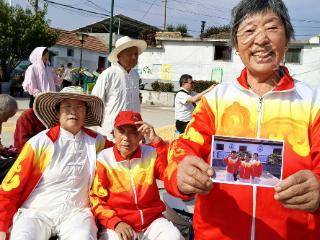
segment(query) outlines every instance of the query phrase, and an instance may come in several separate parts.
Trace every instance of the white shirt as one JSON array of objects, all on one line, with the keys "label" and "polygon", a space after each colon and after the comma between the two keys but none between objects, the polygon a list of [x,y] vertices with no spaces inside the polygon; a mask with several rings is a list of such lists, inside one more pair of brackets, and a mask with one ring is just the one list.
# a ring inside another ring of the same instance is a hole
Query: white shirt
[{"label": "white shirt", "polygon": [[24,203],[23,203],[22,208],[32,209],[40,211],[53,218],[59,218],[59,215],[66,214],[76,208],[89,208],[89,203],[88,192],[89,194],[91,171],[85,143],[84,133],[81,131],[75,136],[62,128],[60,128],[60,135],[58,139],[54,144],[54,153],[51,160],[38,184]]},{"label": "white shirt", "polygon": [[116,63],[102,72],[98,78],[96,83],[92,91],[92,95],[96,95],[102,99],[105,105],[104,119],[102,128],[97,129],[100,133],[107,136],[109,140],[112,140],[113,138],[111,133],[113,129],[114,121],[119,112],[125,110],[135,111],[140,113],[139,84],[139,76],[136,70],[132,68],[129,74],[120,64]]},{"label": "white shirt", "polygon": [[[195,96],[196,94],[196,92],[191,92],[189,96],[187,93],[181,91],[176,94],[175,101],[175,120],[184,121],[184,122],[188,122],[190,121],[192,117],[192,113],[194,109],[194,107],[192,103],[188,103],[187,101],[190,96]],[[188,92],[187,90],[181,87],[180,89]]]}]

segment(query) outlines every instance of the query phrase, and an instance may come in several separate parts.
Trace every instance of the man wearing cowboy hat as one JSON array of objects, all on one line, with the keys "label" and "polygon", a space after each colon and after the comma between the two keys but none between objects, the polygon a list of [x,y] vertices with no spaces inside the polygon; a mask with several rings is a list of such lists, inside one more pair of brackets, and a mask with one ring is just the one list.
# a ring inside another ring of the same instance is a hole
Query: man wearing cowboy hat
[{"label": "man wearing cowboy hat", "polygon": [[96,162],[96,153],[106,147],[114,145],[102,136],[84,127],[100,125],[103,117],[103,103],[101,99],[95,96],[85,95],[80,87],[66,87],[59,93],[49,92],[38,95],[35,100],[34,109],[36,115],[45,126],[49,128],[36,135],[25,144],[18,158],[2,182],[0,189],[0,239],[10,238],[14,240],[21,239],[27,240],[42,239],[48,239],[56,234],[61,240],[81,240],[96,239],[97,231],[94,218],[90,210],[89,197],[89,191],[94,177]]},{"label": "man wearing cowboy hat", "polygon": [[101,73],[92,91],[92,94],[101,97],[105,105],[105,118],[102,127],[98,131],[107,136],[109,140],[113,140],[112,131],[115,119],[118,113],[123,110],[128,110],[138,112],[140,112],[139,83],[139,76],[137,72],[134,68],[138,62],[138,56],[145,50],[147,45],[145,41],[141,40],[134,40],[127,36],[125,36],[117,40],[115,47],[107,59],[114,64]]}]

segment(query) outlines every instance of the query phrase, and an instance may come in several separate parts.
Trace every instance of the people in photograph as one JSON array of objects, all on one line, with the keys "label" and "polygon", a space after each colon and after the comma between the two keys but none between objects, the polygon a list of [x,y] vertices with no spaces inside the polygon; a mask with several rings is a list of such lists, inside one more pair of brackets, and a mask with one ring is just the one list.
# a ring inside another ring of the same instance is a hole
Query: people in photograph
[{"label": "people in photograph", "polygon": [[[93,212],[100,225],[105,229],[100,232],[100,240],[121,239],[177,240],[184,239],[178,230],[171,222],[164,218],[162,214],[165,209],[165,205],[160,199],[156,179],[164,180],[164,175],[167,164],[167,145],[155,132],[153,127],[142,121],[140,113],[129,111],[120,111],[115,120],[113,132],[115,141],[115,147],[103,150],[98,156],[96,173],[91,192],[91,199]],[[154,147],[140,144],[143,138],[148,138]]]},{"label": "people in photograph", "polygon": [[89,201],[89,191],[93,181],[96,164],[96,153],[104,148],[114,145],[102,136],[86,128],[90,126],[101,125],[103,117],[103,103],[101,99],[95,96],[86,95],[80,87],[68,87],[59,92],[49,92],[38,95],[35,100],[34,109],[35,114],[48,129],[39,133],[27,141],[19,156],[1,184],[0,191],[0,239],[4,240],[9,234],[11,240],[22,239],[48,239],[55,235],[61,239],[81,239],[85,240],[97,238],[97,229],[94,217],[91,211]]},{"label": "people in photograph", "polygon": [[252,171],[252,165],[250,161],[249,155],[246,153],[245,152],[243,159],[241,161],[239,168],[239,181],[243,183],[250,183]]},{"label": "people in photograph", "polygon": [[30,55],[29,60],[32,64],[28,68],[25,73],[24,81],[22,85],[25,91],[27,91],[30,95],[29,109],[33,107],[34,98],[41,93],[48,92],[56,92],[56,85],[60,85],[62,82],[62,78],[58,77],[53,71],[51,67],[49,67],[50,62],[49,61],[49,52],[48,48],[44,47],[36,47]]},{"label": "people in photograph", "polygon": [[230,154],[224,159],[224,163],[226,166],[226,181],[228,181],[233,182],[237,180],[234,176],[235,175],[236,175],[239,169],[240,161],[240,160],[237,156],[237,152],[233,150],[232,149],[231,154]]},{"label": "people in photograph", "polygon": [[67,65],[67,68],[64,73],[63,77],[63,81],[62,83],[63,87],[67,87],[73,85],[72,82],[72,72],[73,64],[69,62]]},{"label": "people in photograph", "polygon": [[260,178],[262,174],[263,170],[263,166],[259,158],[259,157],[258,153],[253,153],[252,159],[250,161],[252,168],[251,179],[251,183],[255,184],[259,184],[260,182]]},{"label": "people in photograph", "polygon": [[196,93],[194,90],[194,82],[191,75],[187,74],[183,74],[180,78],[179,82],[180,86],[180,89],[176,95],[175,100],[175,121],[176,129],[179,133],[183,133],[184,132],[187,125],[190,121],[192,116],[192,112],[193,112],[196,105],[196,102],[198,102],[204,94],[210,91],[214,86],[215,85],[213,85],[207,89],[200,93]]},{"label": "people in photograph", "polygon": [[132,39],[128,36],[124,36],[116,41],[115,47],[109,55],[108,60],[112,63],[112,66],[103,71],[99,76],[95,85],[91,93],[101,98],[105,105],[105,118],[102,127],[97,130],[107,136],[109,140],[113,140],[112,130],[113,128],[114,120],[120,111],[129,110],[131,111],[140,112],[139,83],[140,78],[138,72],[134,68],[137,64],[139,55],[146,49],[147,45],[145,41]]},{"label": "people in photograph", "polygon": [[[229,80],[216,86],[212,91],[202,97],[184,134],[179,136],[169,147],[166,189],[173,195],[187,200],[196,193],[196,201],[193,219],[195,239],[235,239],[239,240],[256,239],[262,240],[273,239],[318,239],[320,235],[320,216],[319,212],[320,190],[320,94],[319,90],[293,78],[284,64],[284,57],[287,50],[289,41],[293,36],[293,29],[287,9],[282,0],[241,0],[232,11],[231,32],[231,39],[236,52],[245,66],[237,78]],[[282,140],[284,143],[282,180],[273,188],[248,185],[213,183],[210,178],[215,173],[210,164],[212,135]]]}]

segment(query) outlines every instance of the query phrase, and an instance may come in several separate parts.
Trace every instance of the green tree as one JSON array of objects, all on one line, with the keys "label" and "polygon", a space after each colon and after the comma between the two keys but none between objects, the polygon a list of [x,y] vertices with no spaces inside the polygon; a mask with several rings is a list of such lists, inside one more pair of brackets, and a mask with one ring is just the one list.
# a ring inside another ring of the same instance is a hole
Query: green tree
[{"label": "green tree", "polygon": [[27,59],[30,54],[35,47],[44,46],[49,47],[55,44],[58,38],[58,33],[49,27],[49,21],[45,19],[45,17],[47,10],[47,6],[45,5],[44,9],[37,11],[34,15],[30,9],[24,9],[19,6],[12,7],[7,4],[5,0],[0,0],[0,63],[4,72],[4,79],[8,81],[8,75],[22,60]]}]

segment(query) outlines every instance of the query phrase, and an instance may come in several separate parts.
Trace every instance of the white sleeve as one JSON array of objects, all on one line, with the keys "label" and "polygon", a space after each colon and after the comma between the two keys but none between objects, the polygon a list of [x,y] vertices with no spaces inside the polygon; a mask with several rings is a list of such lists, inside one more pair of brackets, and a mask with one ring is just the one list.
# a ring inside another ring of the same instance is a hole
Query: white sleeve
[{"label": "white sleeve", "polygon": [[110,78],[109,80],[111,73],[110,75],[108,71],[104,71],[106,72],[101,73],[98,78],[92,91],[92,95],[93,95],[100,97],[104,102],[105,100],[105,96],[109,93],[107,93],[109,88]]},{"label": "white sleeve", "polygon": [[186,94],[188,93],[182,92],[178,92],[176,95],[176,101],[181,103],[182,104],[186,104],[188,99],[190,98],[190,95]]}]

